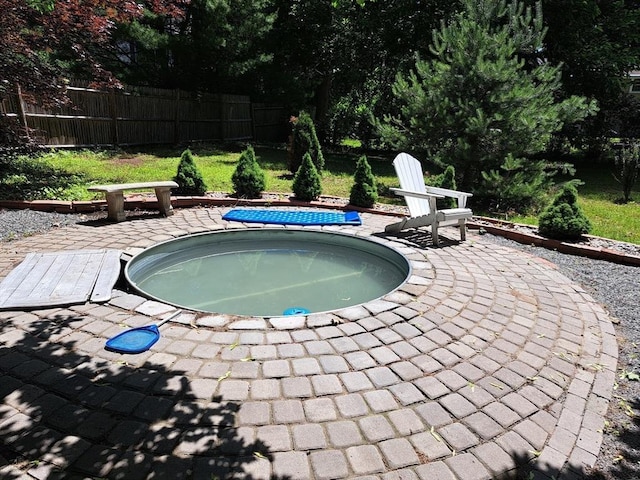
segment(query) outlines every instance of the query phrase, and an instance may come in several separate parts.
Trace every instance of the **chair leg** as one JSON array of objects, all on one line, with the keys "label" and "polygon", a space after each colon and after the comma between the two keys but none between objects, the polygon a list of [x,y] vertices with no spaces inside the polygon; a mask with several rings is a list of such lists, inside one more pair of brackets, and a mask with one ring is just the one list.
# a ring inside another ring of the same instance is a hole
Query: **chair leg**
[{"label": "chair leg", "polygon": [[460,237],[461,241],[465,241],[466,239],[466,223],[465,219],[461,219],[458,221],[460,233]]},{"label": "chair leg", "polygon": [[431,225],[431,230],[434,246],[438,247],[439,246],[438,229],[438,222],[433,222]]}]

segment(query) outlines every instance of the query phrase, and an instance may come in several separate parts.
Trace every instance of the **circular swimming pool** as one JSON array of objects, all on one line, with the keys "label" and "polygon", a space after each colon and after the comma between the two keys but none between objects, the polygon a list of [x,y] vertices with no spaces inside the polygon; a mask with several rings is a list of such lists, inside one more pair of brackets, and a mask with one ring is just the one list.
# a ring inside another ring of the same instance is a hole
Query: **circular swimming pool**
[{"label": "circular swimming pool", "polygon": [[192,310],[216,313],[266,317],[323,312],[361,304],[383,296],[404,283],[410,274],[410,266],[406,258],[394,249],[379,242],[344,234],[292,229],[247,229],[208,233],[182,237],[155,245],[134,256],[125,267],[125,275],[128,281],[137,291],[150,298]]}]

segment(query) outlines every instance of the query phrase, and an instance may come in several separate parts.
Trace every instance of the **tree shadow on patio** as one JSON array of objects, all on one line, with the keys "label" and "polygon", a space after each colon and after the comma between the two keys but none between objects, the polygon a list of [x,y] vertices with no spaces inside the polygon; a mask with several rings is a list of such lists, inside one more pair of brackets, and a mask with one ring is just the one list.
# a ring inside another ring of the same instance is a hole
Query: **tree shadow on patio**
[{"label": "tree shadow on patio", "polygon": [[[194,386],[186,370],[175,370],[153,361],[153,352],[139,355],[120,355],[101,351],[105,339],[100,333],[114,330],[116,323],[68,310],[58,309],[39,313],[0,312],[0,399],[0,478],[17,480],[27,474],[37,478],[117,478],[128,479],[159,478],[254,479],[275,478],[284,480],[288,477],[272,475],[270,461],[273,457],[268,444],[256,438],[252,428],[237,428],[235,418],[241,405],[217,396],[202,395],[202,387],[214,391],[219,379],[200,379],[207,385]],[[99,359],[90,352],[100,352]]]}]

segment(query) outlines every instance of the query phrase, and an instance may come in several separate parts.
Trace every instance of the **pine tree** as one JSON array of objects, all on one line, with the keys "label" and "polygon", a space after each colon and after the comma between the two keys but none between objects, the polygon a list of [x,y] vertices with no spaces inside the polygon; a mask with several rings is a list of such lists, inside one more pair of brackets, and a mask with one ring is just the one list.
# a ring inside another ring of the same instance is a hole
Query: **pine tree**
[{"label": "pine tree", "polygon": [[292,188],[295,195],[296,199],[303,201],[311,201],[316,199],[322,194],[320,176],[313,162],[309,153],[308,153],[303,156],[302,162],[294,177]]},{"label": "pine tree", "polygon": [[302,112],[297,119],[293,120],[293,127],[291,139],[291,144],[289,148],[289,171],[296,173],[302,162],[304,155],[308,153],[315,166],[318,173],[321,173],[324,167],[324,159],[313,121],[310,115],[306,112]]},{"label": "pine tree", "polygon": [[[561,86],[559,69],[545,62],[542,51],[544,34],[540,3],[534,12],[518,0],[508,4],[505,0],[463,0],[463,11],[433,34],[432,61],[417,60],[414,71],[407,75],[398,74],[393,87],[394,94],[400,103],[400,115],[396,118],[388,117],[376,123],[383,139],[395,147],[425,152],[428,159],[441,166],[453,164],[460,179],[460,188],[482,198],[494,198],[500,193],[496,185],[513,193],[515,198],[503,198],[503,207],[523,208],[549,186],[551,163],[536,158],[547,148],[553,134],[569,123],[581,120],[596,110],[596,105],[576,96],[557,100]],[[515,195],[522,190],[526,195]]]},{"label": "pine tree", "polygon": [[252,146],[248,146],[241,154],[237,165],[232,177],[232,181],[237,198],[259,198],[265,187],[265,176],[264,172],[261,168],[256,159],[254,150]]},{"label": "pine tree", "polygon": [[370,208],[374,205],[378,198],[377,188],[375,178],[366,157],[363,154],[359,159],[356,165],[356,169],[354,175],[354,181],[350,193],[350,203],[353,205],[366,208]]},{"label": "pine tree", "polygon": [[194,161],[192,153],[188,148],[182,154],[174,181],[178,184],[178,188],[173,190],[176,195],[202,195],[206,192],[207,188],[203,178]]}]

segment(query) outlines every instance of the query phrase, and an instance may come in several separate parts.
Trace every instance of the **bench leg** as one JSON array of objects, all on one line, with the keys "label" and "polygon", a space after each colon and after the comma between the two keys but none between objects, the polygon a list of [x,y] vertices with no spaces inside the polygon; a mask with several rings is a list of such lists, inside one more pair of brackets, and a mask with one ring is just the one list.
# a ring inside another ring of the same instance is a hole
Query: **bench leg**
[{"label": "bench leg", "polygon": [[165,216],[170,216],[174,214],[173,209],[171,203],[171,187],[156,187],[155,190],[159,208],[161,214]]},{"label": "bench leg", "polygon": [[124,205],[124,197],[122,191],[117,191],[115,192],[107,192],[106,196],[108,211],[108,219],[114,221],[119,222],[125,220]]}]

